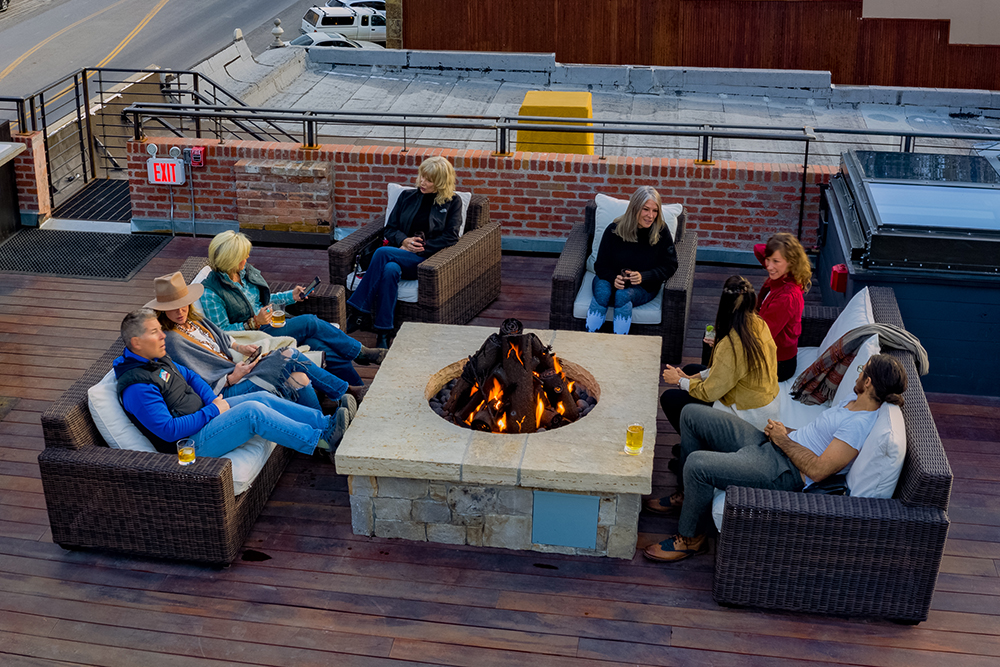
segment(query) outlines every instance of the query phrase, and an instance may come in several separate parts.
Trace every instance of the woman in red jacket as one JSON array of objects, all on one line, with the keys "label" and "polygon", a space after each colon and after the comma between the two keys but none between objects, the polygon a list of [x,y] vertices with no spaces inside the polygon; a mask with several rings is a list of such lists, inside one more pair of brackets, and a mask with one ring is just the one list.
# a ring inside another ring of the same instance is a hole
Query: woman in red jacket
[{"label": "woman in red jacket", "polygon": [[755,255],[768,272],[768,278],[760,291],[757,308],[759,314],[767,324],[777,348],[777,380],[781,382],[794,376],[796,371],[796,360],[804,303],[804,293],[810,289],[812,273],[810,263],[803,248],[795,236],[787,233],[779,233],[772,236],[766,244],[756,244],[754,249]]}]

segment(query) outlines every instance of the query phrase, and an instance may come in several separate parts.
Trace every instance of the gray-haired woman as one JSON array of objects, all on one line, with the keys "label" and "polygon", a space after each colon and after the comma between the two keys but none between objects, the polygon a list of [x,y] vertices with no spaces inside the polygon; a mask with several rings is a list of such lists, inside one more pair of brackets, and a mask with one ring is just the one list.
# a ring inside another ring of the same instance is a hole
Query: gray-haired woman
[{"label": "gray-haired woman", "polygon": [[633,307],[647,303],[653,299],[663,283],[675,273],[679,265],[672,237],[662,217],[662,203],[659,193],[651,186],[641,186],[632,195],[625,213],[609,225],[601,240],[595,265],[595,277],[593,281],[593,297],[588,310],[586,324],[588,332],[596,332],[605,321],[608,306],[614,306],[613,330],[617,334],[628,334],[631,324]]}]

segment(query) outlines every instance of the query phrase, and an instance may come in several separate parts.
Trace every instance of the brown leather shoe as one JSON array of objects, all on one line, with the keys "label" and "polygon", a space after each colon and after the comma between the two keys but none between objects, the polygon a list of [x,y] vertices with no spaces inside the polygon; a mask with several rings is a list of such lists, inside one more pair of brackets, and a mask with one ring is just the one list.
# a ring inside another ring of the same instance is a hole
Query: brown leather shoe
[{"label": "brown leather shoe", "polygon": [[669,515],[675,515],[679,513],[683,503],[684,496],[683,492],[678,491],[668,497],[660,498],[648,498],[644,500],[643,505],[645,509],[654,514]]},{"label": "brown leather shoe", "polygon": [[659,543],[650,545],[643,551],[643,555],[648,559],[659,562],[675,562],[689,557],[707,551],[706,535],[687,537],[677,534]]}]

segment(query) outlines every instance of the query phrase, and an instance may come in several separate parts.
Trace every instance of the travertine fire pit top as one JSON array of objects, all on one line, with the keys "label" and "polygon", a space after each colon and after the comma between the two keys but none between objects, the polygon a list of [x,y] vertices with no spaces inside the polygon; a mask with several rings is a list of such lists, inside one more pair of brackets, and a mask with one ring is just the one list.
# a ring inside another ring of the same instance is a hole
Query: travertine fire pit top
[{"label": "travertine fire pit top", "polygon": [[[473,354],[496,329],[485,327],[404,323],[337,452],[336,463],[338,474],[422,479],[555,490],[650,494],[659,378],[660,339],[654,337],[527,329],[551,346],[558,357],[584,368],[598,382],[600,400],[592,412],[576,423],[542,433],[526,434],[493,434],[474,431],[451,424],[433,412],[427,402],[428,382],[444,368]],[[626,425],[637,422],[646,426],[643,454],[631,457],[623,452]]]}]

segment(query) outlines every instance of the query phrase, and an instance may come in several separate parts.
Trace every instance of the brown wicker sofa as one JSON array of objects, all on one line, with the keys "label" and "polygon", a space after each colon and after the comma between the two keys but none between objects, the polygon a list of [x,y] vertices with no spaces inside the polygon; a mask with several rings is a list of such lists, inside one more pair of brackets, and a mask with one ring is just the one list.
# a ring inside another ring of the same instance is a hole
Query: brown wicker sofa
[{"label": "brown wicker sofa", "polygon": [[[395,322],[410,321],[455,324],[466,324],[499,296],[501,285],[501,231],[499,221],[490,221],[490,204],[488,198],[473,194],[467,211],[465,231],[458,243],[435,254],[418,266],[418,301],[414,303],[397,301]],[[328,248],[330,284],[346,286],[347,277],[354,271],[355,257],[363,250],[382,243],[385,220],[384,212],[373,216],[356,231]]]},{"label": "brown wicker sofa", "polygon": [[[686,229],[686,214],[682,213],[678,218],[675,245],[678,261],[678,270],[664,285],[660,324],[632,324],[631,334],[662,336],[661,362],[675,364],[681,363],[694,280],[697,233],[691,229]],[[586,321],[573,317],[573,305],[586,273],[586,260],[592,251],[596,222],[596,203],[587,203],[585,211],[585,222],[576,224],[572,229],[553,273],[549,326],[553,329],[585,331]]]},{"label": "brown wicker sofa", "polygon": [[41,416],[45,446],[38,459],[53,541],[66,549],[95,548],[134,555],[196,561],[222,565],[232,563],[293,453],[284,447],[276,447],[251,487],[238,496],[234,495],[231,461],[221,458],[199,458],[194,465],[179,466],[175,457],[157,453],[109,449],[93,422],[88,407],[87,390],[102,379],[124,347],[120,338]]},{"label": "brown wicker sofa", "polygon": [[[784,492],[738,487],[728,487],[715,566],[713,596],[719,603],[825,614],[880,617],[913,624],[926,619],[937,578],[949,526],[947,513],[953,476],[931,414],[911,354],[896,350],[886,351],[902,362],[909,376],[903,412],[908,450],[899,481],[891,500]],[[903,326],[892,288],[870,287],[875,321]],[[828,311],[822,318],[827,326],[805,321],[800,344],[805,347],[818,345],[833,318]]]},{"label": "brown wicker sofa", "polygon": [[[94,548],[142,556],[187,560],[223,565],[233,561],[294,452],[277,446],[250,487],[237,497],[234,493],[231,461],[223,458],[199,458],[193,466],[179,466],[175,457],[154,453],[110,449],[93,423],[88,406],[87,390],[102,379],[124,347],[120,338],[41,416],[46,449],[39,455],[40,472],[54,542],[67,549]],[[323,285],[306,301],[288,308],[292,314],[311,312],[324,319],[344,325],[346,317],[343,286]],[[182,266],[181,271],[188,283],[208,261],[202,257],[191,257]],[[290,289],[292,284],[272,283],[274,291]]]}]

